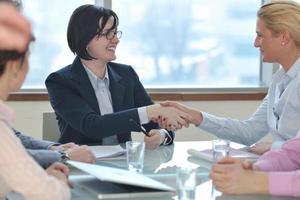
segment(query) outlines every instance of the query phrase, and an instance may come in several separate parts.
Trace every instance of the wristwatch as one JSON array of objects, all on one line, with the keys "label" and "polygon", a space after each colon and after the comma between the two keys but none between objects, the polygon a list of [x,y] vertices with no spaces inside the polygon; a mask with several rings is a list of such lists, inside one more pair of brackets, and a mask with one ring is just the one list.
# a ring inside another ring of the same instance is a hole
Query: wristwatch
[{"label": "wristwatch", "polygon": [[59,152],[61,155],[61,160],[60,161],[65,164],[67,164],[67,161],[71,159],[70,158],[67,152],[63,150],[59,151]]}]

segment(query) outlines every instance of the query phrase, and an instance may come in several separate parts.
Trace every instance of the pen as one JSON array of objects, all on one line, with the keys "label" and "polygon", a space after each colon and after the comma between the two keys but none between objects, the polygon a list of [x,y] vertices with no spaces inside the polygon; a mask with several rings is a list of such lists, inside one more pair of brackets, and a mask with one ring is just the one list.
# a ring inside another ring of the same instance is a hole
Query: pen
[{"label": "pen", "polygon": [[276,119],[276,128],[278,131],[278,126],[279,120],[280,118],[275,109],[275,107],[273,107],[273,112]]},{"label": "pen", "polygon": [[149,137],[149,136],[146,130],[143,126],[138,124],[134,119],[129,119],[129,123],[130,122],[135,125],[135,126],[139,131],[144,133],[145,135]]}]

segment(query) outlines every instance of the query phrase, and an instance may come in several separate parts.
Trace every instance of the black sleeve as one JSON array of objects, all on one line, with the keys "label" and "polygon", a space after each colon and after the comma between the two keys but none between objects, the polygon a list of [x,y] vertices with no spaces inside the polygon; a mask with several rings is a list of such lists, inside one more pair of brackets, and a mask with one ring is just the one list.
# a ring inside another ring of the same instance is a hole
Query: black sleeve
[{"label": "black sleeve", "polygon": [[51,73],[48,77],[46,81],[46,86],[48,91],[51,104],[57,115],[61,118],[74,129],[82,133],[88,137],[91,138],[99,139],[113,135],[117,133],[127,132],[132,130],[132,127],[128,125],[128,119],[139,120],[138,115],[137,109],[135,108],[113,113],[101,116],[90,107],[86,100],[81,97],[73,86],[69,83],[70,81],[60,75],[56,73]]}]

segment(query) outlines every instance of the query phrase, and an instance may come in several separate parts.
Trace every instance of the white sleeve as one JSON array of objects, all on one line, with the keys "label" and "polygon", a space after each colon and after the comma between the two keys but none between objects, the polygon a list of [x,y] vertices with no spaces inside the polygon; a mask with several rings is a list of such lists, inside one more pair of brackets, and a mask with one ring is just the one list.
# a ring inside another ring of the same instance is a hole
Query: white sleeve
[{"label": "white sleeve", "polygon": [[150,120],[149,120],[146,108],[146,106],[142,107],[139,107],[138,109],[138,113],[140,121],[141,126],[142,124],[146,124],[150,122]]},{"label": "white sleeve", "polygon": [[[1,145],[0,158],[1,161],[0,166],[0,182],[6,185],[6,189],[18,193],[24,197],[24,199],[33,200],[54,200],[52,199],[61,200],[65,200],[70,199],[70,191],[67,185],[63,182],[47,174],[26,152],[24,148],[18,139],[6,125],[4,122],[0,122],[0,147]],[[6,191],[0,189],[0,195],[8,195],[2,193]]]},{"label": "white sleeve", "polygon": [[267,121],[268,98],[266,97],[253,115],[249,119],[245,120],[239,120],[227,118],[217,117],[213,115],[203,112],[203,119],[202,123],[198,127],[201,129],[209,132],[220,138],[227,139],[239,143],[246,145],[250,145],[256,142],[264,136],[269,132],[269,127]]}]

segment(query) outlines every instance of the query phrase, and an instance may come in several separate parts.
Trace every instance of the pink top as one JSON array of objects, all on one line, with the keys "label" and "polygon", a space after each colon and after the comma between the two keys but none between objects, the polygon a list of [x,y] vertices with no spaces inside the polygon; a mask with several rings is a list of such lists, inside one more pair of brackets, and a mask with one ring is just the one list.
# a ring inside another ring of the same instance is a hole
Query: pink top
[{"label": "pink top", "polygon": [[296,137],[285,142],[281,150],[272,150],[264,154],[254,165],[263,171],[268,171],[269,181],[269,190],[270,194],[274,195],[291,196],[295,196],[300,197],[300,130]]},{"label": "pink top", "polygon": [[1,146],[0,155],[0,199],[4,199],[11,191],[18,193],[28,200],[54,200],[52,199],[61,200],[66,200],[70,199],[70,191],[67,185],[63,182],[47,174],[26,152],[23,146],[13,132],[10,127],[15,117],[14,112],[0,100],[0,148]]}]

